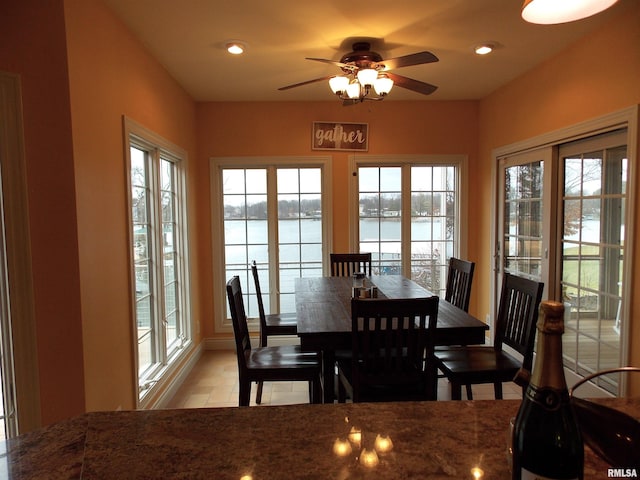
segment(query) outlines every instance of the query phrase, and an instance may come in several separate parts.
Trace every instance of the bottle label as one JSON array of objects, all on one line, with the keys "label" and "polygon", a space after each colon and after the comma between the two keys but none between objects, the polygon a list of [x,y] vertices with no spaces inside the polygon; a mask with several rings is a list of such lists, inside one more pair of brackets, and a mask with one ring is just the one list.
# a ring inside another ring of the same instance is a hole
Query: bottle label
[{"label": "bottle label", "polygon": [[546,387],[539,388],[534,385],[529,384],[526,394],[529,399],[535,403],[541,406],[548,411],[554,411],[558,409],[563,405],[569,403],[569,397],[566,389],[557,389]]},{"label": "bottle label", "polygon": [[[521,470],[521,480],[559,480],[554,478],[546,477],[542,476],[531,472],[523,468]],[[573,479],[568,479],[571,480],[578,480],[577,476]]]}]

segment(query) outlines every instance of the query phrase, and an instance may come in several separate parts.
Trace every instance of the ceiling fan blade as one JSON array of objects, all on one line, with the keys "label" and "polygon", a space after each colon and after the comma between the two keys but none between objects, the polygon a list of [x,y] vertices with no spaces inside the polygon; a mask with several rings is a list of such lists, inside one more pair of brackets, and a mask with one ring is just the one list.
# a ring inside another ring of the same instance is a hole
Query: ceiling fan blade
[{"label": "ceiling fan blade", "polygon": [[314,83],[328,80],[334,76],[335,75],[330,75],[328,76],[327,76],[310,80],[294,84],[278,88],[278,90],[286,90]]},{"label": "ceiling fan blade", "polygon": [[414,91],[421,94],[428,95],[434,92],[438,87],[427,83],[392,73],[386,71],[386,75],[394,81],[394,85],[407,89]]},{"label": "ceiling fan blade", "polygon": [[431,63],[439,61],[439,60],[433,53],[426,51],[421,52],[399,57],[383,60],[380,64],[384,65],[384,71],[388,70],[420,64]]},{"label": "ceiling fan blade", "polygon": [[354,70],[357,68],[356,66],[347,64],[331,60],[319,58],[314,58],[306,57],[307,60],[318,61],[318,62],[327,63],[336,66],[340,68],[345,68],[350,70]]}]

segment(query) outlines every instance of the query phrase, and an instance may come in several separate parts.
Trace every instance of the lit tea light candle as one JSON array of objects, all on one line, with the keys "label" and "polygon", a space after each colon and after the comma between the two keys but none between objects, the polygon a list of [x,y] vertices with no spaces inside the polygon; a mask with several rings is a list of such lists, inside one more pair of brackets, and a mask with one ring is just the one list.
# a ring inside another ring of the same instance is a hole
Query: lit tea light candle
[{"label": "lit tea light candle", "polygon": [[352,451],[351,445],[349,441],[345,439],[341,439],[337,438],[333,445],[333,452],[336,456],[340,457],[344,457],[350,455]]},{"label": "lit tea light candle", "polygon": [[361,465],[369,468],[373,468],[377,466],[379,462],[378,456],[375,450],[369,450],[365,448],[361,452],[359,461]]},{"label": "lit tea light candle", "polygon": [[355,427],[352,427],[348,435],[348,438],[351,443],[355,446],[359,448],[360,448],[362,439],[362,435],[361,430]]},{"label": "lit tea light candle", "polygon": [[474,479],[477,480],[481,479],[484,475],[484,471],[480,468],[478,467],[474,467],[471,469],[471,473]]},{"label": "lit tea light candle", "polygon": [[377,452],[382,453],[387,453],[393,449],[393,444],[390,437],[378,434],[375,440],[374,448]]}]

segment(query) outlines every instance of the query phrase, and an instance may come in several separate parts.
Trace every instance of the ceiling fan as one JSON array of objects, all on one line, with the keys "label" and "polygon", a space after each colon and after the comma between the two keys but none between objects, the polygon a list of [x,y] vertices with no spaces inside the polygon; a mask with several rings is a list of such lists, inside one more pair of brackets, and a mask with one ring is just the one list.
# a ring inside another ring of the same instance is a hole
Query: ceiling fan
[{"label": "ceiling fan", "polygon": [[322,81],[328,80],[332,91],[342,100],[344,105],[351,105],[368,100],[382,100],[389,92],[394,84],[398,86],[427,96],[437,90],[437,86],[389,72],[389,70],[416,65],[437,62],[438,58],[430,52],[426,51],[384,60],[381,55],[370,50],[370,42],[360,41],[352,44],[353,51],[343,55],[339,62],[320,58],[306,58],[309,60],[332,64],[342,69],[342,75],[331,75],[302,82],[282,87],[278,90],[286,90]]}]

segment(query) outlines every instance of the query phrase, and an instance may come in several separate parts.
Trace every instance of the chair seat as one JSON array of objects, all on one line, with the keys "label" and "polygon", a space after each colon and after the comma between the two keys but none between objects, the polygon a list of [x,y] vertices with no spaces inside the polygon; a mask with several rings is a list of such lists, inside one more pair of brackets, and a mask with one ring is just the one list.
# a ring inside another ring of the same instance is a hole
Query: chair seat
[{"label": "chair seat", "polygon": [[439,348],[435,351],[437,367],[449,378],[455,377],[456,381],[460,383],[492,383],[497,380],[511,381],[523,363],[503,351],[498,351],[488,345],[487,347],[461,347]]},{"label": "chair seat", "polygon": [[279,314],[269,314],[265,315],[265,321],[266,333],[268,336],[275,335],[297,335],[297,318],[295,313],[281,313]]},{"label": "chair seat", "polygon": [[260,347],[249,350],[245,352],[246,363],[249,371],[252,371],[252,376],[257,376],[266,375],[273,379],[273,372],[277,371],[277,376],[284,379],[290,375],[298,378],[306,369],[311,374],[318,372],[320,364],[320,355],[316,352],[306,352],[301,350],[300,346],[296,345],[286,345],[284,346]]},{"label": "chair seat", "polygon": [[[360,370],[358,377],[360,390],[359,397],[359,402],[375,402],[419,400],[430,400],[427,390],[427,378],[424,371],[406,372],[399,376],[397,371],[387,376],[382,375],[378,372],[369,377],[364,370]],[[339,380],[345,388],[348,397],[353,397],[353,376],[351,359],[337,360]]]}]

